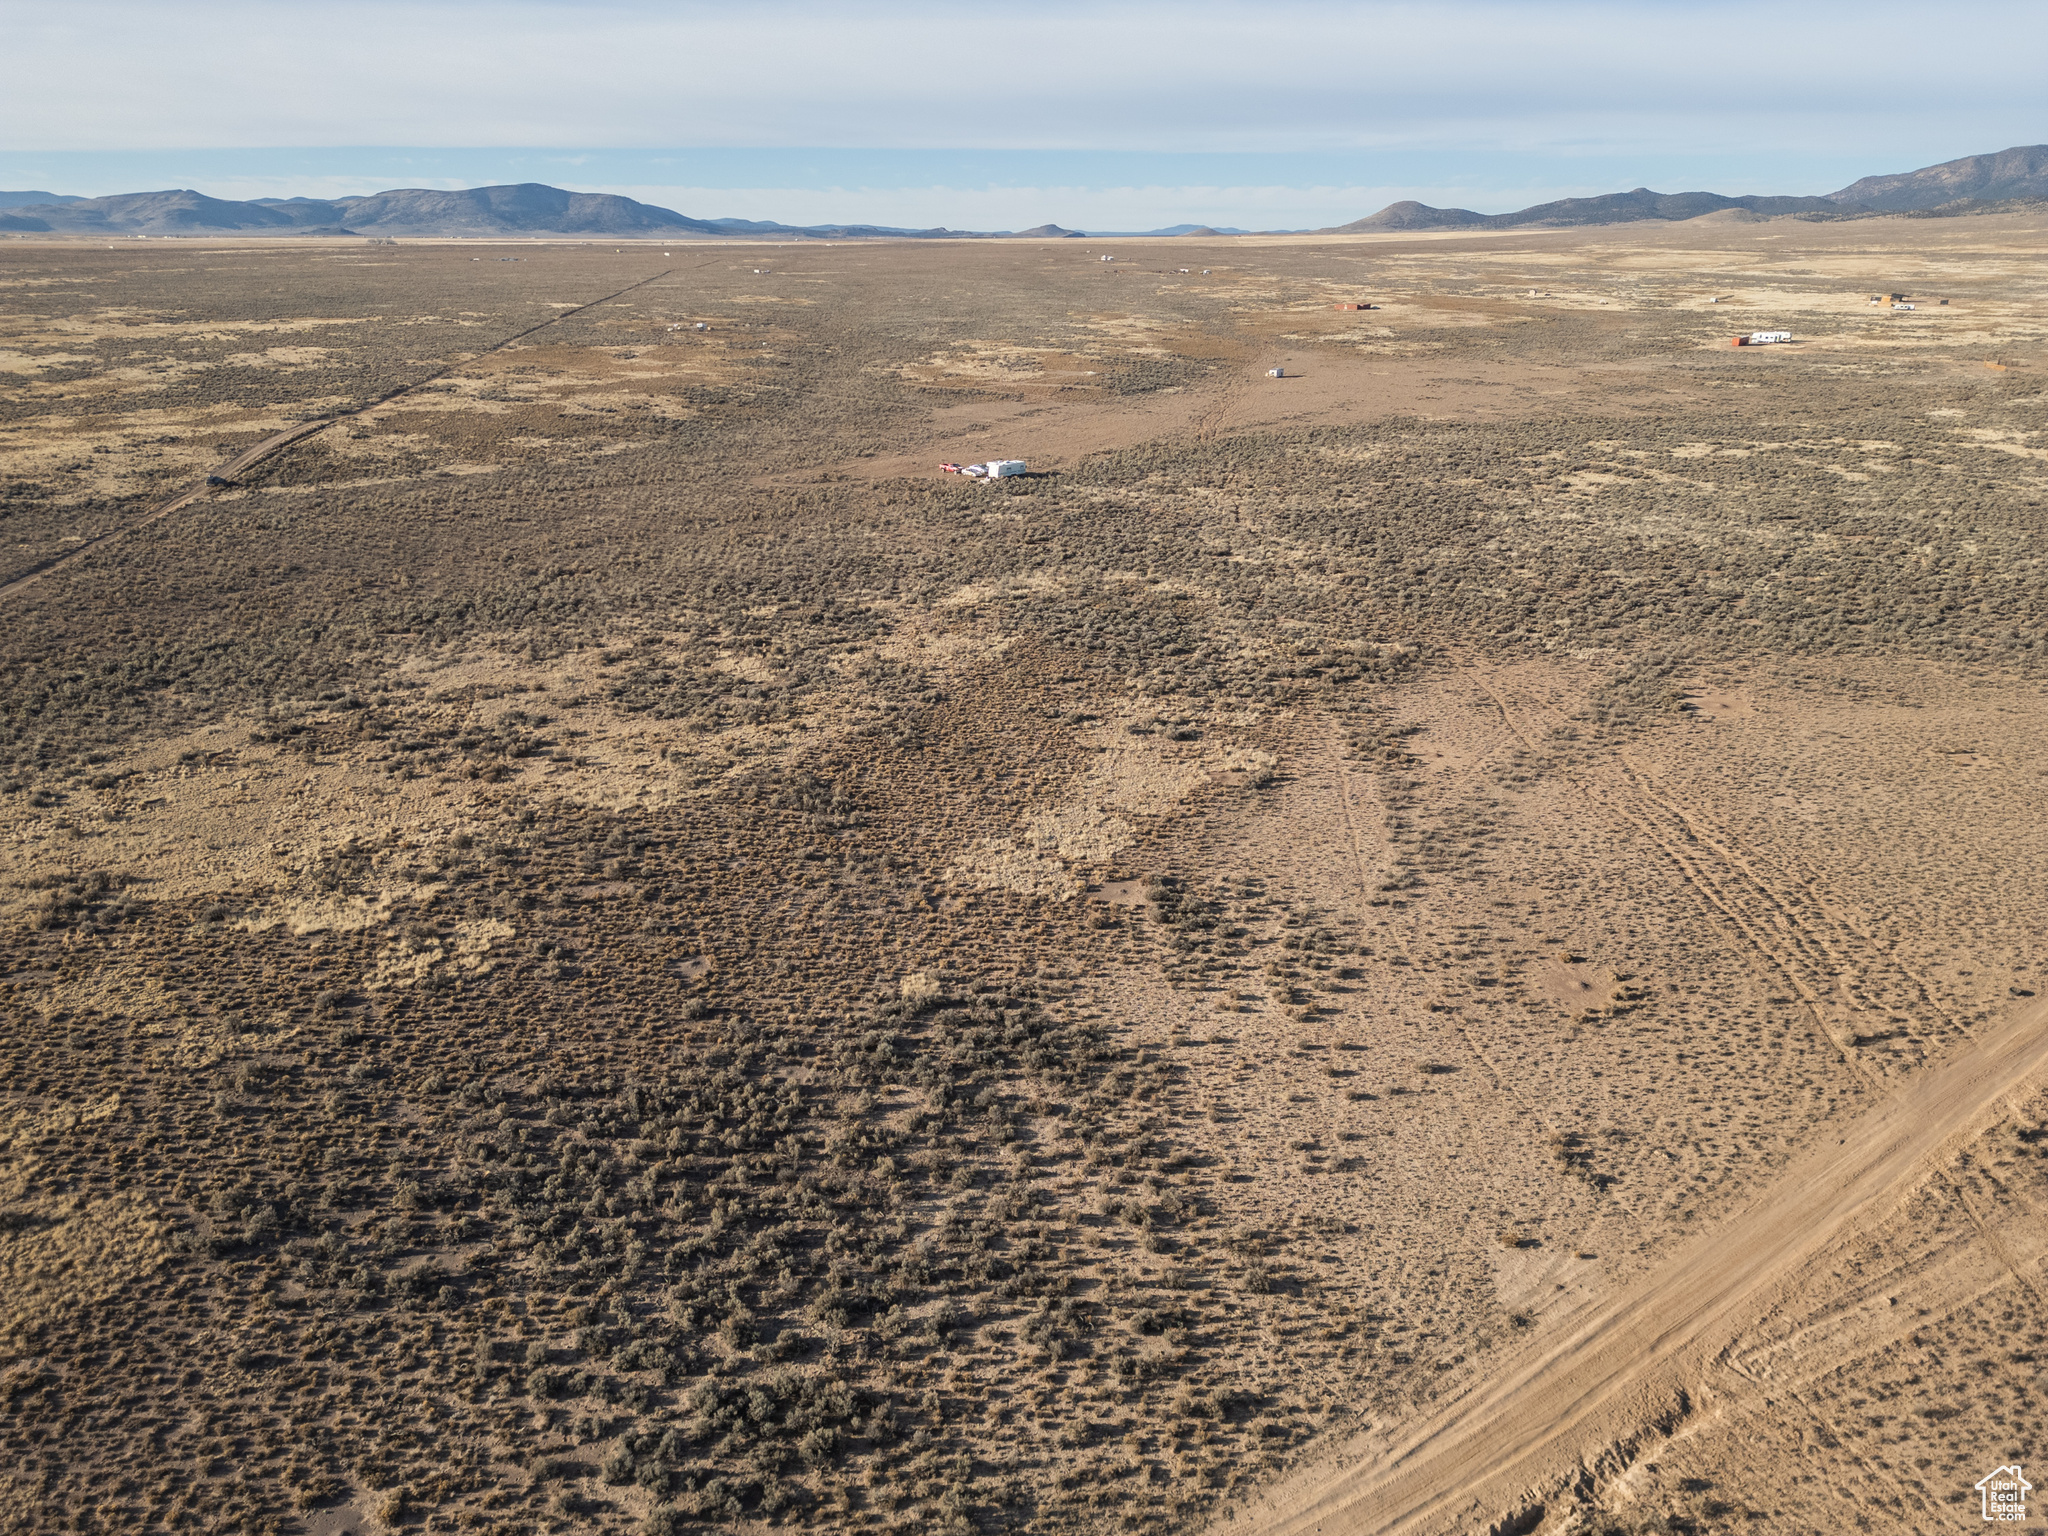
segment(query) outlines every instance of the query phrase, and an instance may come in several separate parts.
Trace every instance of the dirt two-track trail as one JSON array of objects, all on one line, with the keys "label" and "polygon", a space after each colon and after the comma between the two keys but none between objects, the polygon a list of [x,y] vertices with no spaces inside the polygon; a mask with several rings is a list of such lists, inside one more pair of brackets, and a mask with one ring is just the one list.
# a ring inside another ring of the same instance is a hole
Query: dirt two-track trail
[{"label": "dirt two-track trail", "polygon": [[53,572],[74,565],[95,552],[173,514],[205,496],[216,481],[231,481],[287,448],[344,421],[362,417],[381,406],[535,334],[674,274],[671,268],[531,325],[477,352],[464,355],[429,374],[396,387],[363,404],[300,422],[240,451],[170,497],[155,504],[133,522],[60,554],[0,587],[0,601],[10,598]]},{"label": "dirt two-track trail", "polygon": [[1550,1491],[1577,1479],[1604,1448],[1641,1430],[1699,1382],[1704,1367],[1753,1322],[1771,1290],[1845,1232],[1895,1206],[1945,1143],[1974,1133],[1998,1113],[2001,1100],[2048,1065],[2048,1000],[1994,1026],[1799,1157],[1762,1197],[1722,1225],[1699,1236],[1640,1283],[1600,1303],[1488,1373],[1394,1444],[1324,1461],[1283,1485],[1229,1527],[1266,1536],[1362,1536],[1371,1533],[1491,1527],[1522,1513],[1508,1528],[1527,1529]]}]

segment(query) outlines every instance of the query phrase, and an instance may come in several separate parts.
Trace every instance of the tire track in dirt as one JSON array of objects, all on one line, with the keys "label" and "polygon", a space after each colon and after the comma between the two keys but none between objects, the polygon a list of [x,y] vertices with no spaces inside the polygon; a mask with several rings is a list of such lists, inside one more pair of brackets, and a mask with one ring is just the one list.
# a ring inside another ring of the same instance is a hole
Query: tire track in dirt
[{"label": "tire track in dirt", "polygon": [[1787,1401],[1824,1433],[1824,1442],[1853,1460],[1867,1482],[1882,1484],[1890,1490],[1901,1507],[1919,1506],[1926,1516],[1939,1520],[1945,1513],[1921,1491],[1902,1483],[1889,1468],[1873,1461],[1857,1448],[1857,1436],[1844,1433],[1842,1426],[1825,1414],[1804,1389],[1805,1383],[1790,1387],[1775,1387],[1771,1397],[1765,1397],[1762,1383],[1747,1377],[1738,1367],[1728,1364],[1725,1368],[1755,1390],[1755,1400],[1747,1406],[1753,1411],[1760,1406],[1768,1408],[1779,1401]]},{"label": "tire track in dirt", "polygon": [[[1699,898],[1729,926],[1765,976],[1791,989],[1855,1076],[1868,1088],[1891,1076],[1853,1054],[1863,1046],[1897,1037],[1880,1026],[1837,1028],[1828,1011],[1836,1007],[1853,1018],[1885,1017],[1909,1007],[1939,1019],[1949,1036],[1968,1036],[1933,999],[1924,981],[1859,930],[1835,917],[1820,894],[1803,898],[1764,876],[1728,835],[1710,828],[1701,812],[1654,786],[1651,775],[1623,749],[1615,754],[1625,776],[1628,799],[1621,812],[1657,848]],[[1532,736],[1517,724],[1507,699],[1480,665],[1467,662],[1466,671],[1494,703],[1508,729],[1532,752],[1539,750]],[[1856,983],[1884,970],[1895,972],[1909,983],[1909,997],[1889,999],[1881,1008],[1857,994]],[[1915,1038],[1917,1059],[1897,1065],[1907,1072],[1928,1059],[1927,1043]],[[1600,799],[1581,781],[1576,786],[1590,801]]]},{"label": "tire track in dirt", "polygon": [[[1925,1487],[1902,1482],[1887,1462],[1864,1454],[1865,1437],[1843,1431],[1812,1401],[1830,1383],[1867,1362],[1881,1370],[1883,1356],[1928,1327],[1930,1318],[1962,1315],[2015,1284],[2040,1295],[2030,1270],[2048,1253],[2048,1235],[2039,1235],[2022,1256],[1986,1229],[1953,1177],[1943,1168],[1934,1178],[1956,1198],[1979,1242],[1957,1233],[1939,1237],[1929,1248],[1913,1246],[1925,1217],[1916,1219],[1902,1210],[1895,1221],[1903,1231],[1872,1240],[1888,1262],[1867,1269],[1854,1252],[1855,1233],[1816,1257],[1806,1274],[1839,1278],[1852,1266],[1855,1278],[1844,1291],[1754,1343],[1734,1343],[1711,1361],[1713,1413],[1694,1416],[1670,1438],[1674,1443],[1716,1432],[1740,1438],[1742,1420],[1769,1420],[1786,1403],[1828,1431],[1835,1453],[1853,1458],[1865,1477],[1888,1486],[1905,1507],[1917,1506],[1927,1513],[1929,1529],[1949,1523],[1953,1515],[1933,1501]],[[1803,1295],[1795,1283],[1785,1300]]]},{"label": "tire track in dirt", "polygon": [[[1691,855],[1648,815],[1632,810],[1627,814],[1642,833],[1677,869],[1683,881],[1734,930],[1741,944],[1762,967],[1796,995],[1816,1028],[1836,1050],[1845,1067],[1868,1088],[1875,1085],[1875,1077],[1855,1056],[1826,1018],[1809,967],[1801,953],[1802,935],[1798,926],[1783,915],[1783,909],[1753,885],[1748,891],[1729,888],[1736,885],[1733,866],[1724,865],[1718,878],[1705,859]],[[1765,907],[1779,917],[1785,943],[1774,942],[1762,924],[1755,920],[1743,897],[1764,894]],[[1632,785],[1639,806],[1656,804],[1636,780]]]},{"label": "tire track in dirt", "polygon": [[[1732,1345],[1714,1363],[1758,1384],[1805,1386],[1840,1373],[1846,1361],[1868,1358],[1922,1330],[1931,1315],[1963,1312],[2015,1283],[2039,1297],[2039,1284],[2030,1277],[2048,1257],[2048,1227],[2042,1226],[2039,1209],[2029,1208],[2018,1220],[2032,1220],[2032,1231],[1983,1243],[1985,1222],[1972,1208],[1962,1211],[1971,1236],[1957,1230],[1922,1231],[1927,1219],[1901,1215],[1896,1233],[1870,1238],[1886,1262],[1871,1266],[1864,1255],[1853,1255],[1854,1233],[1826,1257],[1835,1279],[1845,1272],[1831,1266],[1848,1262],[1854,1278],[1837,1292],[1795,1316],[1788,1296],[1784,1320],[1774,1327],[1760,1320],[1755,1338]],[[1950,1177],[1936,1180],[1963,1207],[1969,1206]]]},{"label": "tire track in dirt", "polygon": [[[1853,950],[1869,938],[1833,919],[1819,901],[1809,904],[1769,884],[1725,836],[1713,836],[1684,802],[1653,789],[1647,776],[1625,751],[1619,754],[1639,806],[1655,808],[1676,819],[1685,843],[1712,856],[1722,872],[1718,877],[1707,869],[1707,859],[1689,856],[1646,817],[1636,818],[1642,831],[1653,840],[1709,904],[1714,906],[1799,996],[1815,1028],[1831,1042],[1846,1067],[1868,1090],[1879,1091],[1888,1079],[1924,1066],[1929,1052],[1918,1041],[1916,1057],[1888,1072],[1856,1054],[1864,1044],[1887,1037],[1850,1029],[1846,1041],[1825,1013],[1827,992],[1841,993],[1839,1005],[1858,1015],[1869,1011],[1846,983],[1828,986],[1828,978],[1840,979],[1845,972],[1867,976],[1874,967],[1867,959],[1859,965]],[[1964,1188],[1944,1169],[1936,1174],[1981,1240],[2022,1287],[2047,1303],[2042,1287],[1980,1213]],[[1744,890],[1758,897],[1790,942],[1791,955],[1772,947],[1742,912]],[[1879,963],[1889,963],[1916,984],[1917,997],[1896,1007],[1920,1007],[1939,1016],[1960,1038],[1969,1039],[1971,1031],[1941,1010],[1920,978],[1875,950]]]},{"label": "tire track in dirt", "polygon": [[[1818,893],[1803,896],[1767,878],[1725,832],[1711,828],[1699,811],[1654,786],[1649,775],[1623,751],[1620,756],[1642,817],[1637,822],[1690,876],[1706,876],[1716,899],[1747,915],[1736,919],[1754,937],[1768,924],[1783,936],[1777,948],[1757,940],[1817,1014],[1824,1008],[1838,1009],[1853,1017],[1884,1021],[1906,1009],[1933,1016],[1949,1034],[1966,1038],[1970,1030],[1937,1003],[1925,981],[1859,929],[1837,917]],[[1882,1000],[1864,996],[1860,990],[1888,971],[1907,982],[1904,995]],[[1881,1027],[1866,1031],[1851,1027],[1852,1041],[1857,1046],[1891,1038]],[[1662,819],[1662,827],[1645,824]]]},{"label": "tire track in dirt", "polygon": [[1833,1143],[1808,1148],[1761,1197],[1719,1227],[1696,1238],[1646,1280],[1584,1312],[1558,1333],[1505,1360],[1392,1445],[1358,1447],[1358,1463],[1333,1475],[1323,1467],[1276,1490],[1232,1529],[1268,1536],[1329,1536],[1442,1528],[1457,1522],[1532,1512],[1554,1490],[1585,1477],[1603,1448],[1627,1441],[1658,1406],[1673,1401],[1740,1337],[1757,1303],[1849,1230],[1885,1212],[1945,1146],[1997,1118],[2004,1097],[2048,1068],[2048,1000],[1959,1045],[1937,1066],[1910,1079],[1844,1126]]},{"label": "tire track in dirt", "polygon": [[1214,442],[1231,428],[1243,405],[1249,385],[1235,366],[1224,374],[1219,387],[1210,397],[1191,423],[1191,434],[1196,442],[1205,446]]},{"label": "tire track in dirt", "polygon": [[2048,1307],[2048,1295],[2030,1267],[2026,1265],[1982,1214],[1963,1186],[1944,1169],[1940,1176],[1945,1186],[1953,1193],[1971,1225],[1989,1250],[1997,1257],[2021,1288],[2031,1292],[2037,1301]]},{"label": "tire track in dirt", "polygon": [[[1509,1087],[1510,1078],[1470,1031],[1444,991],[1443,984],[1421,965],[1408,927],[1391,924],[1391,930],[1409,962],[1412,975],[1431,978],[1426,982],[1427,1007],[1448,1021],[1464,1047],[1488,1075],[1490,1086],[1513,1106],[1519,1115],[1546,1134],[1559,1128],[1533,1104]],[[1350,765],[1341,739],[1332,744],[1345,827],[1357,877],[1360,904],[1371,902],[1371,880],[1356,821]]]},{"label": "tire track in dirt", "polygon": [[[1672,866],[1695,895],[1726,923],[1763,977],[1790,989],[1851,1072],[1868,1090],[1925,1063],[1929,1043],[1915,1038],[1913,1060],[1885,1064],[1890,1072],[1856,1054],[1863,1046],[1899,1037],[1879,1024],[1862,1023],[1910,1008],[1938,1018],[1951,1038],[1969,1035],[1934,1001],[1925,983],[1859,930],[1837,919],[1820,896],[1801,897],[1765,876],[1727,833],[1710,827],[1702,813],[1654,785],[1651,775],[1623,749],[1616,751],[1628,794],[1620,811]],[[1538,750],[1531,735],[1518,726],[1508,702],[1481,666],[1468,665],[1469,675],[1495,704],[1507,729],[1532,752]],[[1907,978],[1909,997],[1888,999],[1881,1009],[1858,993],[1857,984],[1887,969]],[[1590,800],[1599,800],[1582,781],[1575,786]],[[1830,1014],[1837,1009],[1854,1022],[1845,1025]]]},{"label": "tire track in dirt", "polygon": [[[2040,1294],[2021,1261],[1986,1223],[1944,1168],[1919,1171],[1929,1152],[1979,1118],[1995,1118],[2005,1093],[2048,1064],[2048,1004],[2023,1014],[1981,1044],[1958,1032],[1944,1066],[1907,1075],[1903,1086],[1862,1113],[1832,1149],[1821,1146],[1800,1159],[1756,1202],[1650,1279],[1572,1323],[1553,1343],[1533,1343],[1524,1364],[1472,1387],[1431,1421],[1376,1457],[1376,1466],[1316,1482],[1309,1474],[1276,1491],[1250,1521],[1254,1531],[1335,1533],[1409,1529],[1491,1516],[1472,1490],[1483,1487],[1514,1529],[1529,1529],[1539,1501],[1567,1483],[1585,1491],[1597,1476],[1626,1464],[1645,1437],[1669,1430],[1670,1402],[1687,1402],[1710,1363],[1747,1377],[1734,1358],[1744,1302],[1784,1285],[1815,1255],[1904,1184],[1929,1175],[1947,1189],[2004,1279]],[[1810,904],[1779,891],[1723,836],[1709,834],[1683,804],[1658,794],[1623,753],[1633,820],[1764,965],[1818,1011],[1819,999],[1859,945],[1885,965],[1891,957],[1860,932],[1844,947],[1822,903],[1816,926]],[[1845,1065],[1874,1096],[1900,1081],[1871,1072],[1836,1038]],[[1501,693],[1475,669],[1473,675],[1515,738],[1531,745]],[[1774,918],[1769,927],[1798,941],[1774,940],[1758,923],[1757,906]],[[1816,1189],[1828,1198],[1824,1210],[1812,1209]]]},{"label": "tire track in dirt", "polygon": [[1517,724],[1505,701],[1482,669],[1467,662],[1463,668],[1466,674],[1492,701],[1499,713],[1504,726],[1525,749],[1533,753],[1540,751],[1537,745]]},{"label": "tire track in dirt", "polygon": [[[1686,843],[1710,851],[1731,879],[1714,877],[1703,858],[1691,858],[1643,817],[1637,824],[1681,870],[1687,879],[1738,931],[1799,996],[1816,1029],[1829,1040],[1848,1069],[1867,1089],[1878,1090],[1888,1078],[1920,1068],[1928,1058],[1925,1046],[1919,1046],[1915,1059],[1887,1071],[1856,1054],[1863,1045],[1887,1036],[1850,1029],[1846,1040],[1827,1015],[1827,991],[1843,993],[1838,1005],[1854,1014],[1868,1012],[1846,985],[1828,988],[1825,978],[1838,978],[1855,963],[1848,944],[1830,940],[1829,929],[1838,927],[1821,906],[1819,922],[1801,902],[1775,889],[1757,874],[1752,863],[1727,844],[1706,834],[1681,802],[1659,795],[1624,751],[1621,755],[1640,805],[1652,806],[1678,818]],[[2022,1287],[2044,1300],[2042,1289],[1983,1218],[1963,1188],[1945,1171],[1938,1174],[1979,1236]],[[1741,910],[1743,888],[1760,897],[1789,940],[1790,955],[1770,945]],[[1967,1040],[1971,1033],[1932,1003],[1922,983],[1919,1002]]]},{"label": "tire track in dirt", "polygon": [[[1647,774],[1624,751],[1619,754],[1639,806],[1655,808],[1676,819],[1685,843],[1712,856],[1723,873],[1719,878],[1707,871],[1707,858],[1691,858],[1643,817],[1637,822],[1709,903],[1715,906],[1799,996],[1816,1029],[1827,1037],[1850,1072],[1872,1091],[1893,1075],[1856,1054],[1863,1045],[1886,1036],[1851,1030],[1845,1041],[1825,1013],[1825,993],[1836,992],[1852,1015],[1869,1011],[1841,976],[1867,976],[1877,966],[1853,953],[1860,943],[1874,951],[1877,963],[1899,971],[1915,984],[1916,997],[1893,1007],[1916,1007],[1935,1014],[1964,1040],[1972,1032],[1937,1006],[1923,980],[1876,948],[1867,936],[1833,918],[1818,899],[1809,904],[1767,882],[1724,834],[1715,836],[1683,801],[1654,789]],[[1979,1211],[1961,1184],[1944,1168],[1935,1174],[1984,1244],[2021,1288],[2048,1304],[2041,1285]],[[1792,957],[1771,947],[1739,910],[1744,889],[1758,897],[1791,942]],[[1896,1065],[1898,1073],[1908,1073],[1924,1065],[1928,1052],[1921,1045],[1914,1060]]]},{"label": "tire track in dirt", "polygon": [[470,365],[525,338],[671,275],[675,269],[667,269],[615,292],[560,313],[505,338],[482,350],[451,362],[429,374],[396,387],[366,403],[296,424],[247,448],[206,473],[187,488],[151,508],[137,520],[54,557],[0,587],[0,600],[8,599],[44,577],[69,566],[202,498],[215,480],[230,480],[287,448],[341,422],[358,418],[409,392],[436,381],[456,369]]}]

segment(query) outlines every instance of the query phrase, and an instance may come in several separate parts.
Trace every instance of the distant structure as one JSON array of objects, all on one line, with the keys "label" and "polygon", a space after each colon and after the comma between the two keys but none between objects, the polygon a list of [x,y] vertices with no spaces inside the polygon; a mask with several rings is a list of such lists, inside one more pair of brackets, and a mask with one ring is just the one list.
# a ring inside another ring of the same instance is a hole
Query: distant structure
[{"label": "distant structure", "polygon": [[983,463],[962,465],[949,462],[938,466],[943,472],[957,474],[986,483],[994,480],[1022,476],[1028,473],[1026,461],[1018,460],[993,460]]}]

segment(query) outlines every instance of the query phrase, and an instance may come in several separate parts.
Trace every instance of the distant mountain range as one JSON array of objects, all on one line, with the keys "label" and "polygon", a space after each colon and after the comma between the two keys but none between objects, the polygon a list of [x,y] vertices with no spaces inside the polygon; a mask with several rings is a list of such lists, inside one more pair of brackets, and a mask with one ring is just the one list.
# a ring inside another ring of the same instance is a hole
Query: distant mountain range
[{"label": "distant mountain range", "polygon": [[1664,194],[1640,187],[1632,191],[1584,198],[1568,198],[1505,214],[1485,215],[1462,209],[1435,208],[1415,201],[1397,202],[1370,216],[1317,233],[1352,233],[1389,230],[1464,228],[1566,227],[1652,220],[1680,221],[1732,208],[1763,216],[1793,213],[1842,213],[1841,205],[1824,197],[1725,196],[1703,192]]},{"label": "distant mountain range", "polygon": [[1968,212],[1996,203],[2048,199],[2048,144],[1968,157],[1906,173],[1866,177],[1836,192],[1816,197],[1728,196],[1705,192],[1662,194],[1646,188],[1586,198],[1568,198],[1492,216],[1458,208],[1437,208],[1414,201],[1397,202],[1368,217],[1314,233],[1350,233],[1374,231],[1473,228],[1563,227],[1656,220],[1678,221],[1733,209],[1763,217],[1782,214],[1835,217],[1907,212]]},{"label": "distant mountain range", "polygon": [[[629,239],[698,237],[1034,239],[1079,238],[1084,233],[1049,224],[1021,231],[984,232],[846,224],[800,226],[733,218],[699,219],[625,197],[528,183],[453,191],[397,189],[360,197],[221,200],[188,189],[88,198],[34,191],[0,192],[0,231],[117,237],[236,234],[433,238],[584,237]],[[1300,233],[1334,234],[1383,231],[1583,226],[1652,220],[1673,221],[1724,213],[1736,218],[1792,214],[1812,218],[1855,217],[1886,213],[1965,213],[2007,203],[2048,199],[2048,144],[1959,159],[1907,173],[1871,176],[1822,197],[1730,196],[1707,192],[1659,193],[1648,189],[1553,201],[1510,213],[1488,214],[1403,200],[1349,224]],[[1147,231],[1091,232],[1093,236],[1204,237],[1247,233],[1233,228],[1181,224]]]},{"label": "distant mountain range", "polygon": [[[322,236],[411,237],[571,237],[660,238],[716,236],[829,238],[1071,238],[1082,233],[1048,224],[1024,231],[989,234],[940,228],[914,229],[858,224],[799,226],[738,218],[700,219],[617,195],[572,192],[538,183],[450,191],[398,189],[360,197],[221,200],[187,189],[86,198],[60,196],[41,191],[0,192],[0,231],[129,237],[245,233]],[[1196,231],[1198,226],[1182,225],[1144,233],[1168,237]]]},{"label": "distant mountain range", "polygon": [[1,194],[0,230],[122,236],[245,233],[416,236],[584,235],[622,237],[723,234],[722,221],[700,221],[616,195],[572,192],[535,183],[454,191],[399,189],[362,197],[221,200],[187,189],[29,203],[15,201],[34,194]]},{"label": "distant mountain range", "polygon": [[1984,203],[2048,198],[2048,145],[2036,145],[1965,157],[1907,173],[1865,177],[1829,196],[1833,201],[1886,212],[1925,211],[1963,202]]}]

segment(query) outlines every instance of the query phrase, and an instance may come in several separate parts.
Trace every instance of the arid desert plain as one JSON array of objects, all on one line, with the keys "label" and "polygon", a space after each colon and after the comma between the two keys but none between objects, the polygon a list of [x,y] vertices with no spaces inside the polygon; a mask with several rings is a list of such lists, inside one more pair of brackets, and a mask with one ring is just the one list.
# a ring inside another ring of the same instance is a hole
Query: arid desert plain
[{"label": "arid desert plain", "polygon": [[[1208,1533],[1945,1531],[1977,1527],[1986,1474],[2048,1461],[2048,218],[2013,213],[1340,238],[655,245],[153,240],[0,244],[0,1531]],[[981,485],[936,467],[1001,456],[1032,473]]]}]

